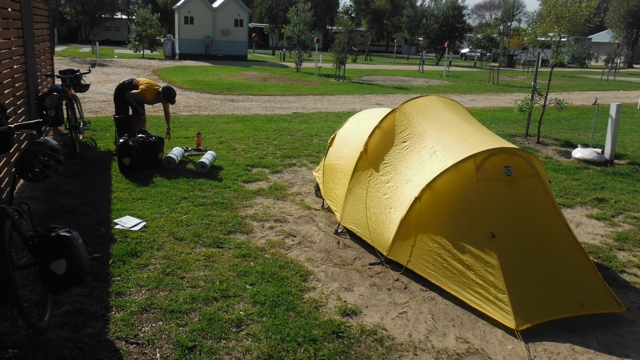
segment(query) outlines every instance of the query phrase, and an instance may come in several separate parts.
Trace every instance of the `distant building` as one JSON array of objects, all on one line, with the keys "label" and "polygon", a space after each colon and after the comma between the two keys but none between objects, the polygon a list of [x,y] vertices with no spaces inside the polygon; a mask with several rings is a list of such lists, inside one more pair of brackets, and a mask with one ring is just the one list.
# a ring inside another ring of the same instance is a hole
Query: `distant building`
[{"label": "distant building", "polygon": [[241,0],[182,0],[173,7],[175,15],[175,41],[176,57],[180,59],[205,59],[228,58],[246,60],[248,55],[249,39],[248,21],[250,10]]},{"label": "distant building", "polygon": [[127,43],[129,32],[128,18],[120,13],[118,13],[113,17],[104,17],[100,24],[95,27],[93,32],[90,36],[91,41],[121,43]]}]

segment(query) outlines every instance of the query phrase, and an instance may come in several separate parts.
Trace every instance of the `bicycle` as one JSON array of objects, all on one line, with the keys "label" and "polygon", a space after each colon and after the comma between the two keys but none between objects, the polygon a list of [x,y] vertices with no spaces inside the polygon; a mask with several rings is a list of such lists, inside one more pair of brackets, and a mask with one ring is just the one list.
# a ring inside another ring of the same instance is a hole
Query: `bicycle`
[{"label": "bicycle", "polygon": [[82,105],[76,93],[83,93],[89,90],[91,84],[85,82],[83,76],[91,73],[91,69],[96,67],[96,62],[92,62],[87,71],[83,72],[77,69],[67,69],[59,70],[57,74],[46,74],[45,77],[54,77],[62,80],[60,85],[55,84],[50,87],[48,92],[54,92],[59,94],[64,102],[66,113],[66,118],[62,119],[66,130],[68,129],[75,152],[80,154],[80,142],[84,137],[85,127],[91,125],[90,121],[85,121]]},{"label": "bicycle", "polygon": [[[0,304],[5,305],[12,303],[19,316],[27,327],[38,334],[44,332],[50,324],[52,308],[52,296],[41,280],[39,266],[33,255],[33,244],[36,238],[36,233],[33,223],[30,208],[27,203],[14,204],[14,194],[18,182],[14,173],[13,180],[9,186],[8,192],[1,201],[0,206],[0,284],[3,290],[0,294]],[[40,119],[6,126],[0,127],[0,134],[3,140],[8,139],[12,141],[15,134],[26,134],[30,137],[40,137],[44,121]]]}]

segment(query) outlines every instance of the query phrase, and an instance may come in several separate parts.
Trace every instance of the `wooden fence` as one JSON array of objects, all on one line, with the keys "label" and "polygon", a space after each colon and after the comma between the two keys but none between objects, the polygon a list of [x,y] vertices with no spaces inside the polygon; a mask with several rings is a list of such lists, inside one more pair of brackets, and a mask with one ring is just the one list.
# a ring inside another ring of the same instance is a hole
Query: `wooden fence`
[{"label": "wooden fence", "polygon": [[[9,108],[10,124],[38,118],[35,103],[38,95],[45,90],[53,83],[53,79],[44,77],[45,74],[52,73],[54,68],[53,56],[54,52],[52,25],[50,21],[48,1],[39,0],[0,0],[0,100]],[[22,149],[25,145],[23,139],[18,139],[17,144],[8,154],[0,155],[0,187],[2,200],[7,196],[13,177],[13,163]]]}]

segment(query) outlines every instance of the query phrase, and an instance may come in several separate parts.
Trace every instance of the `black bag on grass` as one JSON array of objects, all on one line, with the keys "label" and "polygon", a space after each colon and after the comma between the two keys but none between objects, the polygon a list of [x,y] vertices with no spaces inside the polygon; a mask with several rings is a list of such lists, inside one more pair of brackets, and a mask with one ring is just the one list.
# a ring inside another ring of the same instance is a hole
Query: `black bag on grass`
[{"label": "black bag on grass", "polygon": [[164,138],[152,134],[145,130],[141,130],[136,138],[140,148],[140,166],[149,168],[161,166],[164,153]]},{"label": "black bag on grass", "polygon": [[126,134],[118,140],[116,151],[119,169],[124,172],[131,171],[139,168],[140,158],[140,147],[137,140],[136,136],[132,136],[128,134]]},{"label": "black bag on grass", "polygon": [[43,230],[39,230],[37,241],[34,245],[34,256],[38,262],[41,277],[43,283],[52,294],[56,294],[84,284],[88,278],[89,270],[89,258],[84,243],[77,231],[57,226],[51,226]]}]

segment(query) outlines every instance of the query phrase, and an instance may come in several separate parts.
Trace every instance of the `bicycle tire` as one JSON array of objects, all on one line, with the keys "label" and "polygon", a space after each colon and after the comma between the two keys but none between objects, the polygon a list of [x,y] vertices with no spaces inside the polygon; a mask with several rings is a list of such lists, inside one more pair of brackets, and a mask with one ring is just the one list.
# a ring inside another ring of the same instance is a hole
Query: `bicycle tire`
[{"label": "bicycle tire", "polygon": [[[51,322],[52,302],[52,297],[40,279],[40,273],[38,265],[28,248],[26,239],[16,230],[14,222],[3,214],[0,218],[0,236],[3,240],[0,249],[0,269],[7,294],[16,311],[27,328],[39,334],[47,330]],[[14,210],[18,216],[20,223],[28,233],[32,231],[32,226],[23,212],[16,208]]]},{"label": "bicycle tire", "polygon": [[84,139],[85,131],[85,122],[83,110],[81,103],[77,95],[74,92],[73,97],[73,99],[76,106],[77,116],[78,136],[80,140]]},{"label": "bicycle tire", "polygon": [[80,152],[80,142],[78,136],[78,120],[75,107],[73,98],[66,101],[67,123],[67,129],[68,129],[72,144],[76,153],[79,154]]}]

